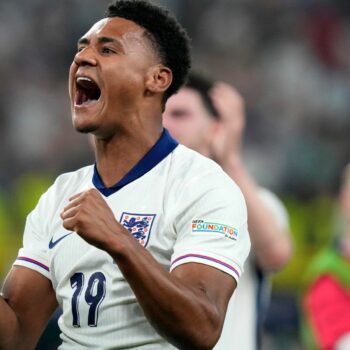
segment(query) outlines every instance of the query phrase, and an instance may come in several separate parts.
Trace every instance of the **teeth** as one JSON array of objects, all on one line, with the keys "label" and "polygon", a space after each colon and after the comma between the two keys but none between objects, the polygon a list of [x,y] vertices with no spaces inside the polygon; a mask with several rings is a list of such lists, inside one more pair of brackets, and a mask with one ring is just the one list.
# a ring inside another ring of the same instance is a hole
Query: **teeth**
[{"label": "teeth", "polygon": [[84,81],[93,82],[92,79],[91,79],[87,77],[79,77],[75,80],[78,82]]}]

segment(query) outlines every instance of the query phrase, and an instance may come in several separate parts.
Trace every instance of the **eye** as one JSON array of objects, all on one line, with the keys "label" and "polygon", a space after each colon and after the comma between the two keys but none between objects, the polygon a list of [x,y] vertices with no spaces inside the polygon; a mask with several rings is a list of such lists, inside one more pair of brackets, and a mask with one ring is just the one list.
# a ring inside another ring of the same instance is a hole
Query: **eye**
[{"label": "eye", "polygon": [[79,46],[77,49],[77,51],[78,53],[82,51],[84,48],[83,46]]},{"label": "eye", "polygon": [[115,53],[115,51],[108,47],[102,47],[101,52],[104,54],[111,54]]},{"label": "eye", "polygon": [[189,117],[190,115],[191,114],[187,111],[182,109],[176,109],[178,110],[173,110],[170,114],[173,119],[185,119]]}]

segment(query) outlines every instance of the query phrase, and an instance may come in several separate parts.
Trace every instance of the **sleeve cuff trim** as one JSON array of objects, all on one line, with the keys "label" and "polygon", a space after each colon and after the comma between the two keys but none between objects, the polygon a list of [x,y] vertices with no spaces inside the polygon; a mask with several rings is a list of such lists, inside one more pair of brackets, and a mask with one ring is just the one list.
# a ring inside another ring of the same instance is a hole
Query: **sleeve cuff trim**
[{"label": "sleeve cuff trim", "polygon": [[172,263],[172,265],[173,265],[180,261],[184,259],[193,258],[195,258],[207,260],[221,265],[227,268],[233,272],[238,278],[240,277],[240,273],[232,266],[224,262],[219,260],[212,257],[207,256],[198,254],[185,254],[187,255],[183,255],[175,259]]},{"label": "sleeve cuff trim", "polygon": [[33,259],[27,257],[19,256],[18,256],[16,260],[25,261],[36,265],[44,269],[49,272],[49,267]]}]

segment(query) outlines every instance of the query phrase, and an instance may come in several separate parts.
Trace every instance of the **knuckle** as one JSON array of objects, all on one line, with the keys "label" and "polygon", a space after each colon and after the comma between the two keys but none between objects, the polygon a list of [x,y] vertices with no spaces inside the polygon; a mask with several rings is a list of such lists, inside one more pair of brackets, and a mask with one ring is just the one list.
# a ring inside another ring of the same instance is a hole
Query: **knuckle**
[{"label": "knuckle", "polygon": [[95,191],[96,190],[92,188],[87,191],[87,195],[92,196],[90,195],[94,195]]}]

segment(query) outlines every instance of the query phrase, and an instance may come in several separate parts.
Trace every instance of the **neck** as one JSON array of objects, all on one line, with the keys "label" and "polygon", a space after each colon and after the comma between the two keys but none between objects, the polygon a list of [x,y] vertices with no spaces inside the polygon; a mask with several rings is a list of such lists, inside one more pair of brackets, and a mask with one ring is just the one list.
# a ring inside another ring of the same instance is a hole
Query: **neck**
[{"label": "neck", "polygon": [[98,172],[103,183],[106,187],[111,187],[123,178],[144,156],[154,145],[159,139],[162,133],[163,129],[160,124],[159,127],[147,132],[143,131],[126,133],[116,135],[112,138],[107,140],[95,138],[95,143],[96,163]]}]

